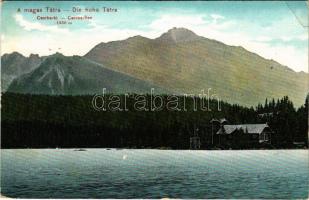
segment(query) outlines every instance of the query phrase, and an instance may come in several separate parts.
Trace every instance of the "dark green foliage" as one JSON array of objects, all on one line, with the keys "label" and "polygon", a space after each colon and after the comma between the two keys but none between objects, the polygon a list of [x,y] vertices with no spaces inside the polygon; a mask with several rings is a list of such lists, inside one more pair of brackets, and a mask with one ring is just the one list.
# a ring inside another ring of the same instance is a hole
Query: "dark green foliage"
[{"label": "dark green foliage", "polygon": [[[92,106],[93,96],[64,96],[30,95],[6,93],[2,95],[1,128],[1,137],[2,148],[22,148],[31,147],[35,148],[58,147],[92,147],[137,148],[155,148],[166,147],[176,149],[189,149],[189,139],[193,134],[193,126],[200,128],[198,133],[201,138],[202,148],[212,148],[216,146],[211,144],[211,127],[209,122],[213,118],[227,118],[230,124],[255,123],[261,123],[268,122],[273,131],[272,144],[277,148],[286,148],[293,147],[293,142],[307,142],[308,99],[305,105],[296,110],[287,96],[275,103],[275,99],[267,102],[264,106],[260,105],[256,108],[248,108],[237,105],[231,105],[227,103],[222,103],[222,111],[217,111],[217,101],[210,101],[211,111],[193,110],[193,97],[186,97],[187,112],[181,111],[169,111],[165,108],[160,111],[133,111],[135,93],[127,99],[127,107],[129,111],[124,112],[114,111],[96,111]],[[266,115],[261,117],[257,115],[262,113],[273,113],[272,116]],[[124,95],[120,95],[121,101],[124,102]],[[149,103],[151,96],[147,95],[146,98]],[[165,103],[167,95],[163,97]],[[182,107],[181,100],[179,106]]]},{"label": "dark green foliage", "polygon": [[277,133],[273,135],[273,145],[280,147],[293,147],[293,142],[303,142],[308,146],[308,96],[304,105],[297,109],[294,109],[293,102],[286,96],[279,100],[275,104],[275,100],[273,98],[268,104],[265,100],[265,105],[261,107],[257,106],[257,113],[266,113],[271,114],[258,119],[262,122],[268,122],[269,126]]}]

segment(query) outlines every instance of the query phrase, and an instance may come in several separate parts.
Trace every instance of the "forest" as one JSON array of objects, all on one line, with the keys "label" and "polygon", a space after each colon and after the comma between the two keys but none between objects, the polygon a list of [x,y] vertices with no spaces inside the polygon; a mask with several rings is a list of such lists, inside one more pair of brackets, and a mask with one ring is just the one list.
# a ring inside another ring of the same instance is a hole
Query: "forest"
[{"label": "forest", "polygon": [[[173,149],[190,149],[190,139],[193,135],[193,127],[198,127],[198,134],[201,140],[201,149],[223,149],[212,141],[212,128],[210,122],[213,118],[219,119],[223,118],[227,119],[229,124],[267,123],[274,132],[271,145],[265,148],[295,148],[295,142],[304,144],[308,148],[308,95],[302,107],[296,108],[287,96],[280,99],[266,99],[265,103],[250,108],[225,102],[221,102],[221,111],[214,109],[207,111],[199,109],[195,111],[193,101],[201,101],[197,98],[186,97],[187,111],[171,111],[165,108],[157,111],[139,111],[132,109],[126,112],[116,111],[98,111],[92,106],[93,95],[73,96],[59,96],[3,93],[1,101],[1,148],[127,148],[150,148]],[[126,103],[129,108],[133,108],[135,94],[131,94]],[[210,100],[211,107],[216,108],[218,102]],[[124,100],[124,95],[120,95],[120,100]],[[165,102],[168,96],[163,96]],[[145,97],[151,98],[150,94]]]}]

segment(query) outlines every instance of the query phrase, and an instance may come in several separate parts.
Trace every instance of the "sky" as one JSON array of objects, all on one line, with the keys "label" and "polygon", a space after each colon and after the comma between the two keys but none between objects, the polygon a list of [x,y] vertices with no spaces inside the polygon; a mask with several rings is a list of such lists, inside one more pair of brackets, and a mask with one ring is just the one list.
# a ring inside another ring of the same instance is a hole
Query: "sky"
[{"label": "sky", "polygon": [[[141,35],[152,39],[158,37],[165,32],[174,27],[183,27],[191,30],[201,36],[217,40],[229,45],[241,46],[268,59],[272,59],[295,70],[308,72],[308,3],[304,1],[281,1],[259,2],[238,1],[234,2],[213,1],[209,2],[203,1],[187,2],[164,1],[148,2],[128,1],[124,2],[118,1],[105,2],[93,1],[62,1],[40,2],[32,1],[26,2],[9,1],[2,2],[1,23],[1,54],[17,51],[26,56],[30,54],[48,55],[58,52],[68,55],[84,55],[97,44],[110,41],[121,40],[137,35]],[[74,21],[69,25],[57,25],[54,20],[37,20],[37,16],[56,16],[60,18],[71,16],[82,16],[86,13],[75,13],[71,11],[73,7],[86,8],[101,8],[105,7],[116,8],[118,12],[112,13],[99,12],[95,14],[91,13],[85,14],[93,17],[93,20]],[[43,12],[35,14],[22,12],[18,12],[18,7],[22,10],[26,8],[42,8]],[[59,8],[68,11],[57,13],[45,13],[45,7]]]}]

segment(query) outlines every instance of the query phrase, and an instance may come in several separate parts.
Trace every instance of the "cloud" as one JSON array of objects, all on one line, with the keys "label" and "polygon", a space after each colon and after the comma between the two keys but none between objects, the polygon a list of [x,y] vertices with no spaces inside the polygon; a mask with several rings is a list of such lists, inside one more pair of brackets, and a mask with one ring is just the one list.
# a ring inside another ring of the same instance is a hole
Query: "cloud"
[{"label": "cloud", "polygon": [[305,34],[298,36],[298,39],[304,41],[308,41],[308,34]]},{"label": "cloud", "polygon": [[[286,17],[266,27],[260,24],[250,22],[245,19],[238,20],[229,18],[218,14],[181,14],[173,13],[171,14],[164,14],[157,17],[151,22],[144,25],[141,30],[134,27],[118,28],[114,26],[109,26],[109,23],[102,20],[93,21],[83,28],[76,30],[72,29],[69,35],[65,37],[66,39],[60,41],[58,36],[53,34],[47,34],[43,37],[39,38],[34,36],[29,38],[15,40],[14,44],[6,45],[3,50],[8,51],[8,47],[13,47],[24,54],[35,53],[46,55],[50,54],[47,47],[40,45],[28,47],[30,40],[38,44],[45,43],[52,49],[57,49],[61,46],[61,52],[67,55],[83,55],[100,42],[106,42],[125,39],[137,35],[141,35],[152,39],[160,36],[161,34],[174,27],[183,27],[191,30],[197,34],[204,37],[220,41],[228,45],[241,46],[266,58],[275,60],[282,64],[290,67],[296,71],[308,71],[308,47],[297,46],[295,41],[302,42],[308,41],[308,33],[297,30],[299,26]],[[16,15],[15,18],[19,25],[26,30],[35,30],[62,33],[68,32],[68,30],[60,28],[56,26],[49,26],[38,23],[30,22],[26,20],[20,15]],[[68,37],[73,34],[75,37]],[[283,25],[288,24],[288,26]]]},{"label": "cloud", "polygon": [[308,49],[301,49],[297,48],[292,45],[288,45],[283,43],[278,45],[271,45],[271,43],[265,42],[261,42],[253,41],[253,40],[248,42],[245,44],[241,44],[248,50],[254,52],[267,59],[272,59],[278,62],[291,68],[296,71],[304,71],[308,72],[307,66],[309,65],[307,63]]},{"label": "cloud", "polygon": [[204,25],[209,22],[205,20],[205,16],[203,15],[162,15],[162,16],[152,22],[148,27],[151,29],[156,30],[167,31],[167,30],[172,28],[173,27],[186,27],[186,28],[194,26],[200,26]]},{"label": "cloud", "polygon": [[256,38],[255,41],[262,42],[269,42],[273,40],[271,37],[265,36],[260,36]]},{"label": "cloud", "polygon": [[221,15],[217,14],[211,14],[210,16],[214,19],[224,19],[225,17]]},{"label": "cloud", "polygon": [[58,26],[54,25],[45,25],[38,22],[32,22],[28,21],[20,14],[16,14],[14,17],[17,23],[23,28],[27,31],[37,30],[38,31],[42,31],[46,32],[46,31],[50,32],[63,33],[68,33],[70,32],[66,29],[60,28]]},{"label": "cloud", "polygon": [[38,54],[42,56],[48,55],[52,54],[56,52],[60,52],[67,56],[76,55],[84,55],[89,51],[96,45],[102,42],[106,42],[118,40],[123,40],[136,35],[143,35],[147,32],[141,32],[136,30],[128,29],[119,29],[107,28],[104,26],[99,26],[94,29],[92,28],[73,31],[63,37],[64,39],[59,40],[59,34],[32,34],[25,37],[14,36],[7,39],[2,43],[2,52],[9,53],[14,51],[18,51],[24,55],[30,55],[31,53]]},{"label": "cloud", "polygon": [[214,22],[216,24],[218,20],[221,20],[225,18],[224,16],[217,14],[212,14],[210,15],[213,20],[213,24]]}]

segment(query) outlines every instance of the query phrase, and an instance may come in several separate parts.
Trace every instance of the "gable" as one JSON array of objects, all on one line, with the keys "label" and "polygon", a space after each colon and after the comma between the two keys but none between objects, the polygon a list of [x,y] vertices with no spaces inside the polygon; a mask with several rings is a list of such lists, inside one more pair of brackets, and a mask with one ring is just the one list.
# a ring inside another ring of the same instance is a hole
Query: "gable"
[{"label": "gable", "polygon": [[217,133],[217,134],[221,134],[225,133],[226,134],[230,134],[237,130],[241,130],[241,129],[245,132],[243,133],[254,134],[260,134],[267,128],[269,128],[270,127],[266,124],[242,124],[240,125],[224,125],[223,128],[225,130],[222,130],[222,127]]}]

